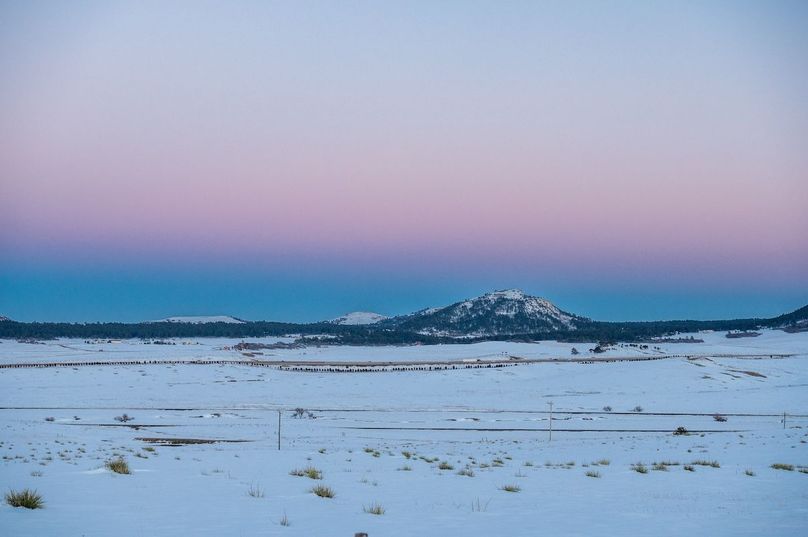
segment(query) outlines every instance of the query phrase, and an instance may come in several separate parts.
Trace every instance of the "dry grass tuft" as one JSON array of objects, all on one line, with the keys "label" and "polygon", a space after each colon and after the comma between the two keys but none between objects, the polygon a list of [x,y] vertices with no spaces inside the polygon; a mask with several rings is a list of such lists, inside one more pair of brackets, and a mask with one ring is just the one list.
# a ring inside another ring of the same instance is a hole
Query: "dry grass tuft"
[{"label": "dry grass tuft", "polygon": [[372,502],[369,506],[363,506],[363,512],[370,514],[377,515],[384,515],[385,511],[384,507],[380,504],[376,502]]},{"label": "dry grass tuft", "polygon": [[265,495],[264,490],[257,484],[250,484],[250,485],[247,491],[247,495],[254,498],[263,498]]},{"label": "dry grass tuft", "polygon": [[647,474],[648,472],[648,468],[642,463],[634,463],[636,464],[632,464],[631,469],[636,472],[642,474]]},{"label": "dry grass tuft", "polygon": [[41,495],[35,490],[26,489],[19,491],[14,491],[12,490],[5,494],[5,502],[12,507],[20,507],[30,509],[40,509],[44,507],[44,502]]},{"label": "dry grass tuft", "polygon": [[334,498],[335,494],[334,490],[327,486],[323,485],[317,485],[310,490],[310,491],[319,497],[326,498]]},{"label": "dry grass tuft", "polygon": [[126,475],[131,474],[129,466],[126,460],[121,457],[106,462],[105,467],[114,473]]},{"label": "dry grass tuft", "polygon": [[321,471],[316,468],[312,466],[308,466],[302,469],[295,469],[289,472],[291,476],[303,477],[307,477],[311,479],[318,480],[322,479],[323,475]]}]

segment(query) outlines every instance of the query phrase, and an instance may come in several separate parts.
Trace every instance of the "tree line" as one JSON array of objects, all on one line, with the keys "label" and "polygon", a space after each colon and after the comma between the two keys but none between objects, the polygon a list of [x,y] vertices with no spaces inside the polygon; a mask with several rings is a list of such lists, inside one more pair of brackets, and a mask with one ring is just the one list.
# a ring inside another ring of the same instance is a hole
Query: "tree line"
[{"label": "tree line", "polygon": [[768,319],[744,319],[704,321],[686,320],[635,322],[589,322],[573,330],[547,330],[516,334],[503,334],[461,339],[444,336],[426,335],[411,329],[372,325],[356,326],[321,323],[302,324],[264,321],[237,323],[218,322],[199,324],[167,322],[132,323],[109,322],[105,323],[63,323],[0,321],[0,339],[44,339],[67,338],[92,339],[159,339],[204,337],[237,338],[295,336],[305,343],[354,345],[433,344],[465,343],[484,341],[525,341],[556,340],[570,342],[615,341],[640,341],[674,334],[706,330],[723,331],[783,327],[808,319],[808,305],[791,313]]}]

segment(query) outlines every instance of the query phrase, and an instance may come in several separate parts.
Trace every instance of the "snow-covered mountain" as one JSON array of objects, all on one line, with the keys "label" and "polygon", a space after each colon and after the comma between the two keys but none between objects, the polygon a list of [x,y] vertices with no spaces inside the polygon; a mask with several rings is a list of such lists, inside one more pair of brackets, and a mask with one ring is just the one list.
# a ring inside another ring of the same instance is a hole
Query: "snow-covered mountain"
[{"label": "snow-covered mountain", "polygon": [[591,320],[563,311],[545,299],[528,295],[516,288],[489,293],[440,308],[431,308],[408,315],[393,318],[384,323],[400,329],[432,334],[484,336],[526,334],[562,330],[574,330],[580,326],[591,322]]},{"label": "snow-covered mountain", "polygon": [[333,324],[344,325],[368,325],[375,324],[388,318],[388,317],[377,313],[357,311],[349,313],[334,319],[328,322]]},{"label": "snow-covered mountain", "polygon": [[219,315],[221,316],[175,316],[153,322],[189,323],[188,324],[225,323],[238,324],[243,324],[245,321],[229,316]]},{"label": "snow-covered mountain", "polygon": [[3,316],[0,316],[0,322],[6,321],[10,321],[11,319],[7,317]]}]

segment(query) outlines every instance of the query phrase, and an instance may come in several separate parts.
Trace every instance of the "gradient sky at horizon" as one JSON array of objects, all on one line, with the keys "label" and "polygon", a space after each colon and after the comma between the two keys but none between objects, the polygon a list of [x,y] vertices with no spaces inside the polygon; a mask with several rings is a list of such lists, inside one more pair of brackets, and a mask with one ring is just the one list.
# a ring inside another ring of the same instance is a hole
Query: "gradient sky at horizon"
[{"label": "gradient sky at horizon", "polygon": [[566,310],[604,320],[772,316],[808,304],[808,3],[799,1],[567,2],[0,2],[0,314],[21,320],[143,320],[183,314],[229,314],[248,319],[319,320],[357,309],[395,314],[451,302],[494,289],[516,287],[550,299]]}]

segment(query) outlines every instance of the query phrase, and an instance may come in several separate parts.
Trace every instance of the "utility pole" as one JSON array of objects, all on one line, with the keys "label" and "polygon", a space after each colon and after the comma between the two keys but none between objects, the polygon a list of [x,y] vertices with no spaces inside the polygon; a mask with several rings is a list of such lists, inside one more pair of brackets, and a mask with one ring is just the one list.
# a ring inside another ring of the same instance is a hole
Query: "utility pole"
[{"label": "utility pole", "polygon": [[784,410],[783,417],[783,428],[786,429],[786,413]]},{"label": "utility pole", "polygon": [[282,411],[278,409],[278,449],[280,452],[281,448],[281,417]]},{"label": "utility pole", "polygon": [[553,413],[552,415],[553,407],[553,402],[549,402],[550,413],[549,422],[549,440],[551,443],[552,439],[552,425]]}]

